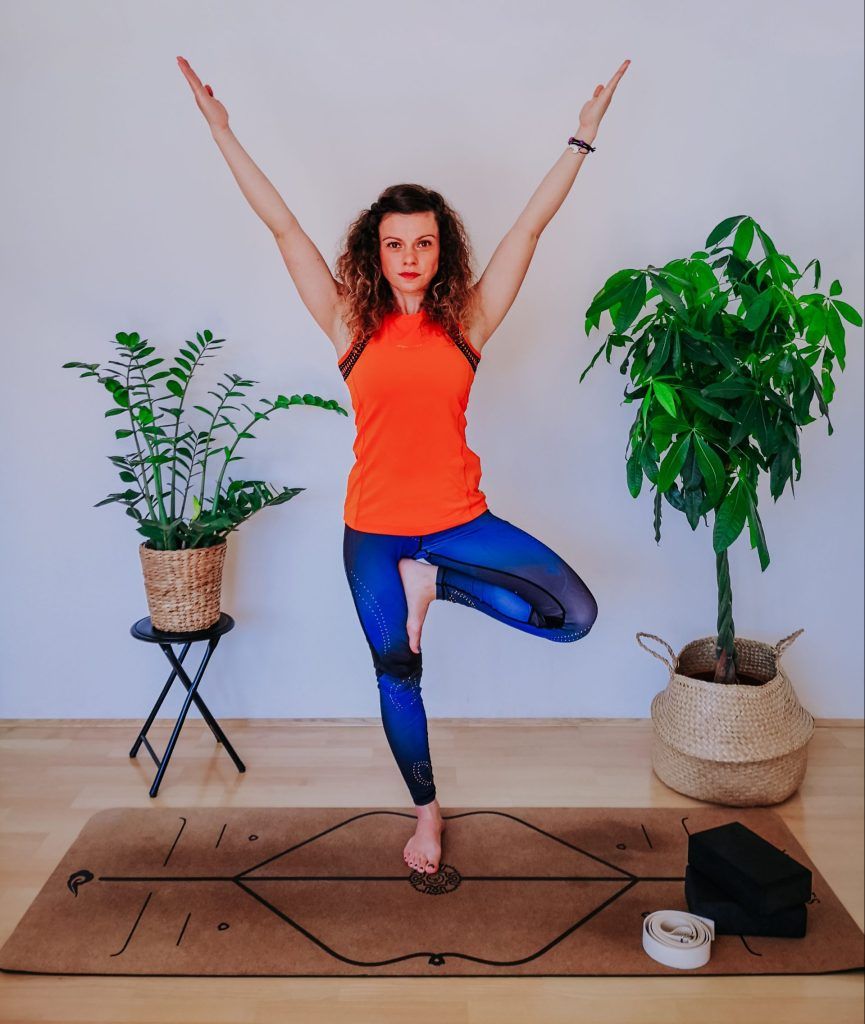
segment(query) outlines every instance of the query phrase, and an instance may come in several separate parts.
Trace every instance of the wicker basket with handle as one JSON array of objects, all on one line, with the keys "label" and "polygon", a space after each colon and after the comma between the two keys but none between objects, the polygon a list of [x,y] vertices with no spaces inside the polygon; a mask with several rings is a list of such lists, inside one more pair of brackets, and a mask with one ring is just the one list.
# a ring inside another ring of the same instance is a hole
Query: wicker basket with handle
[{"label": "wicker basket with handle", "polygon": [[[677,656],[668,643],[652,633],[636,633],[637,643],[669,668],[669,680],[665,689],[656,694],[650,707],[653,724],[652,765],[656,775],[674,790],[703,801],[736,806],[772,805],[781,802],[797,790],[805,774],[808,744],[814,729],[813,717],[801,704],[780,662],[780,654],[805,630],[799,629],[773,646],[760,641],[737,637],[735,641],[739,671],[763,681],[760,685],[726,684],[695,678],[693,673],[714,671],[716,636],[705,637],[686,644]],[[642,643],[640,637],[654,639],[667,648],[673,662]]]}]

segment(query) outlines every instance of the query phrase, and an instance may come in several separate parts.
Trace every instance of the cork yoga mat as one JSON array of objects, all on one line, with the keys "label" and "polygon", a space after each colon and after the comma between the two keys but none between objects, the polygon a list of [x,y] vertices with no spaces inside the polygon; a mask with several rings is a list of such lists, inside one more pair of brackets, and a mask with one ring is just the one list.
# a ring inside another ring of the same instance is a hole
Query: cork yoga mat
[{"label": "cork yoga mat", "polygon": [[[0,950],[0,970],[46,974],[194,976],[503,976],[812,974],[863,969],[863,933],[778,814],[770,809],[711,806],[676,808],[446,808],[441,869],[432,876],[412,871],[402,860],[403,847],[415,828],[411,809],[305,808],[114,808],[92,815]],[[812,871],[812,890],[804,938],[716,934],[708,963],[690,970],[668,967],[651,958],[642,947],[643,919],[656,910],[689,910],[684,889],[689,834],[738,820]]]}]

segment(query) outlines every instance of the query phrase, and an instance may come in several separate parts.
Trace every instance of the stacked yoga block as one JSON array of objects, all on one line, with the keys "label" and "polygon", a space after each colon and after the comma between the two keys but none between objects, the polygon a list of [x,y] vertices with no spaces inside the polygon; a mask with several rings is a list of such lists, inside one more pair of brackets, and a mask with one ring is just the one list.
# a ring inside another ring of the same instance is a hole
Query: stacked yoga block
[{"label": "stacked yoga block", "polygon": [[811,897],[812,876],[810,870],[738,821],[734,821],[689,835],[685,885],[685,893],[689,909],[693,913],[714,920],[716,933],[792,937],[803,937],[806,932],[806,903]]}]

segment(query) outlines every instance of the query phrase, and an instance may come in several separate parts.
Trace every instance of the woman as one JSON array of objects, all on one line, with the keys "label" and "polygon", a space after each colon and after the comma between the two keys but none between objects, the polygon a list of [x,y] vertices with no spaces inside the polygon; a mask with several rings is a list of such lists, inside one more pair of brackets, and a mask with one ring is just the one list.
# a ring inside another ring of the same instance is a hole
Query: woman
[{"label": "woman", "polygon": [[302,301],[335,347],[338,364],[350,392],[356,419],[355,462],[349,475],[344,512],[344,564],[355,607],[373,658],[385,734],[415,806],[418,823],[402,854],[411,868],[429,874],[438,870],[444,823],[436,797],[421,690],[421,630],[429,604],[436,598],[467,605],[517,629],[558,642],[572,642],[588,634],[598,614],[595,598],[574,570],[546,545],[490,511],[480,485],[480,460],[465,442],[465,409],[482,350],[516,297],[541,233],[568,193],[629,60],[624,62],[606,86],[599,85],[580,111],[579,130],[496,250],[481,279],[472,286],[470,246],[460,219],[439,193],[411,183],[389,187],[350,225],[335,277],[286,204],[229,130],[227,111],[181,56],[178,63],[245,197],[273,233]]}]

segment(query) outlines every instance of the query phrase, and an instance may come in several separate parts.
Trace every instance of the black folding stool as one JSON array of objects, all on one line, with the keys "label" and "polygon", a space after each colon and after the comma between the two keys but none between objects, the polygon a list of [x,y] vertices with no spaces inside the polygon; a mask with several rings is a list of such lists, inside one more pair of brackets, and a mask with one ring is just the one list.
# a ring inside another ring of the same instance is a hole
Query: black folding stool
[{"label": "black folding stool", "polygon": [[[192,702],[196,705],[218,742],[222,744],[240,772],[245,772],[245,766],[233,748],[214,717],[197,691],[200,682],[211,656],[223,634],[231,630],[236,623],[228,613],[221,613],[219,619],[207,629],[187,632],[172,632],[155,629],[149,616],[135,622],[130,631],[133,637],[139,640],[159,644],[172,666],[172,671],[137,738],[130,752],[130,757],[136,757],[140,744],[144,744],[157,766],[157,773],[149,792],[151,797],[156,796],[164,773]],[[146,734],[173,682],[178,676],[188,692],[162,758],[158,758],[147,738]],[[207,641],[207,646],[194,679],[190,680],[182,664],[191,644],[199,640]],[[179,659],[172,648],[172,643],[182,643],[183,647]]]}]

